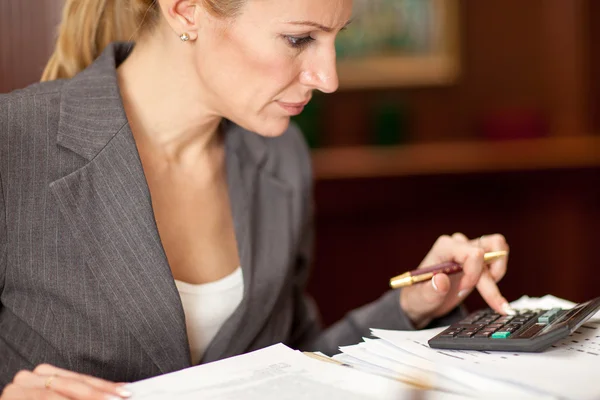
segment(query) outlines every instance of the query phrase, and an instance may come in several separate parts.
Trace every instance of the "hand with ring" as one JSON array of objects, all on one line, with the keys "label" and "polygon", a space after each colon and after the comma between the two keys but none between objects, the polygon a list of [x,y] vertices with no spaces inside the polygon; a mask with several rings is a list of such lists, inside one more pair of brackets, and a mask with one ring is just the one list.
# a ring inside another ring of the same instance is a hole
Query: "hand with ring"
[{"label": "hand with ring", "polygon": [[11,383],[7,385],[0,396],[0,400],[48,399],[53,400],[85,400],[83,399],[114,400],[125,399],[133,395],[123,388],[123,384],[119,384],[62,369],[46,364],[41,364],[32,371],[23,370],[17,373]]},{"label": "hand with ring", "polygon": [[461,303],[472,290],[476,288],[490,307],[501,314],[514,313],[507,301],[502,295],[497,284],[506,274],[508,257],[504,257],[488,264],[483,261],[485,252],[506,251],[510,250],[503,235],[497,234],[487,235],[471,240],[459,232],[451,236],[443,236],[438,239],[419,267],[423,268],[445,262],[452,261],[462,265],[462,272],[458,274],[448,275],[441,273],[434,275],[430,282],[403,288],[400,294],[400,301],[401,307],[417,328],[422,328],[434,319],[445,315]]}]

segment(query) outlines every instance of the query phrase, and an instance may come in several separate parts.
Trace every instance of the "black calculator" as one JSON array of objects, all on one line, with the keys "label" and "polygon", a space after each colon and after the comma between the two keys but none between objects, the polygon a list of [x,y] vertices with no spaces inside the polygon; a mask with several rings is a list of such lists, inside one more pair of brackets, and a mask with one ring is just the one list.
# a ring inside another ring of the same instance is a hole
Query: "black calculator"
[{"label": "black calculator", "polygon": [[533,310],[518,310],[515,316],[503,316],[490,309],[475,312],[449,327],[428,341],[429,347],[443,349],[525,352],[540,352],[546,349],[556,342],[568,336],[576,330],[600,309],[600,297],[577,305],[571,309],[564,310],[559,308],[544,310],[537,309]]}]

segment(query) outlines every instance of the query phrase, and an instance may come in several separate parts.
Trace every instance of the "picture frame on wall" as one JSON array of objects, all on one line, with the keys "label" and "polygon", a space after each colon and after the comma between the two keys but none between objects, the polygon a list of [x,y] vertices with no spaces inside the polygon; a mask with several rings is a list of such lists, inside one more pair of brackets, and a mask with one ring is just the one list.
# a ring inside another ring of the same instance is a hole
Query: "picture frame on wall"
[{"label": "picture frame on wall", "polygon": [[386,87],[448,85],[456,81],[460,73],[459,0],[355,0],[354,5],[355,11],[352,24],[339,35],[336,45],[338,56],[338,71],[340,82],[340,89],[356,89]]}]

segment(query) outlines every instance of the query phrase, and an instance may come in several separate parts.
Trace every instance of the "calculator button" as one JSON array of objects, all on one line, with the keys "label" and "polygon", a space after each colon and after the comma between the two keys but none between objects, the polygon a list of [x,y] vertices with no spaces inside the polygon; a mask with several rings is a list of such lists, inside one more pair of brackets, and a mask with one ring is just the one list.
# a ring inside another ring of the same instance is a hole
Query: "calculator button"
[{"label": "calculator button", "polygon": [[478,332],[485,332],[494,333],[497,329],[495,328],[491,328],[487,327]]},{"label": "calculator button", "polygon": [[523,325],[521,324],[514,323],[510,323],[506,325],[505,324],[505,328],[513,328],[517,329],[521,327]]},{"label": "calculator button", "polygon": [[472,325],[477,320],[465,319],[458,322],[457,325]]},{"label": "calculator button", "polygon": [[508,338],[511,334],[511,332],[502,331],[500,332],[496,332],[491,335],[491,338],[496,339],[504,339]]},{"label": "calculator button", "polygon": [[519,316],[533,316],[537,314],[539,314],[535,312],[530,310],[526,312],[523,312],[519,313]]},{"label": "calculator button", "polygon": [[486,326],[490,328],[494,328],[496,329],[501,327],[505,325],[501,323],[492,323],[494,324],[490,324]]},{"label": "calculator button", "polygon": [[490,337],[493,333],[494,332],[486,331],[480,331],[475,334],[474,337],[481,337],[486,338]]},{"label": "calculator button", "polygon": [[512,317],[510,316],[504,316],[495,321],[497,323],[504,323],[508,322],[512,320]]},{"label": "calculator button", "polygon": [[451,332],[445,333],[445,332],[440,334],[440,338],[453,338],[455,337],[455,333],[449,333]]},{"label": "calculator button", "polygon": [[544,323],[548,324],[552,322],[557,316],[560,311],[563,309],[559,308],[554,308],[550,310],[545,312],[545,313],[538,317],[538,323]]},{"label": "calculator button", "polygon": [[481,323],[477,323],[466,326],[465,325],[465,329],[472,330],[478,330],[483,328],[488,325]]},{"label": "calculator button", "polygon": [[485,317],[476,321],[479,323],[490,323],[496,320],[496,317]]},{"label": "calculator button", "polygon": [[440,336],[445,337],[453,337],[462,330],[460,329],[449,329],[451,328],[447,329],[440,334]]},{"label": "calculator button", "polygon": [[464,338],[468,338],[472,337],[475,333],[475,331],[462,331],[455,337]]},{"label": "calculator button", "polygon": [[511,327],[506,326],[504,327],[503,327],[501,331],[504,332],[512,333],[516,331],[520,327],[510,326]]},{"label": "calculator button", "polygon": [[451,329],[472,330],[478,330],[486,326],[485,324],[464,324],[460,323],[459,324],[451,325],[450,328]]}]

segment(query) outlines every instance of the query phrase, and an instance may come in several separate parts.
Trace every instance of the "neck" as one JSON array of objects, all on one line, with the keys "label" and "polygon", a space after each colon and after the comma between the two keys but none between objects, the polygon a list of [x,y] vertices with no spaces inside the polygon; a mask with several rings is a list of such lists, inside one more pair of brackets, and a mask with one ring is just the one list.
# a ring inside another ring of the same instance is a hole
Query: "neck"
[{"label": "neck", "polygon": [[218,132],[222,117],[210,110],[202,93],[200,82],[190,82],[189,77],[197,76],[192,69],[193,62],[176,64],[171,61],[182,58],[165,54],[165,48],[149,41],[138,44],[129,56],[118,69],[119,84],[127,116],[136,139],[171,161],[183,161],[197,158],[198,154],[206,153],[220,143]]}]

